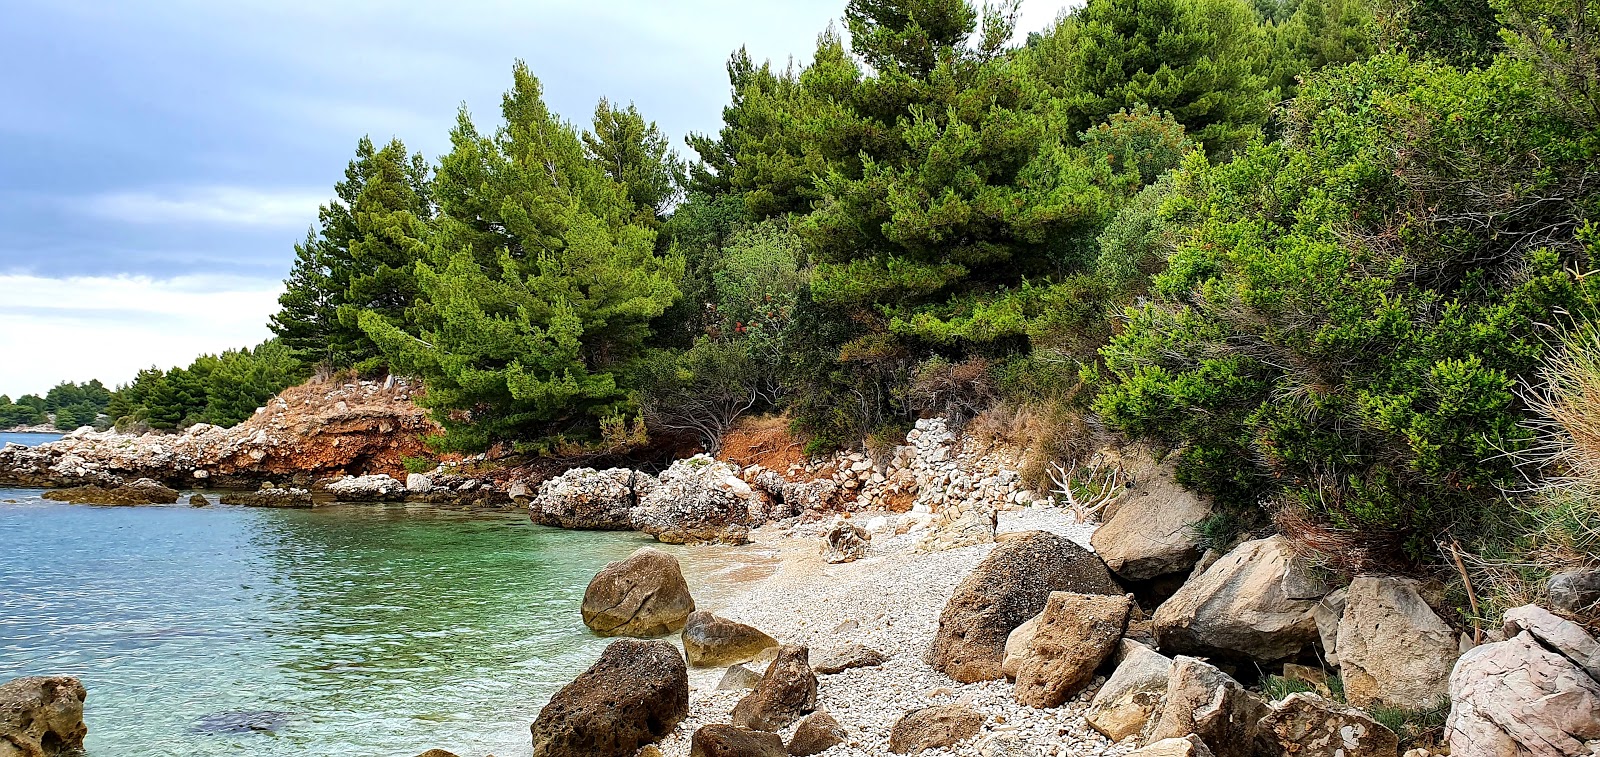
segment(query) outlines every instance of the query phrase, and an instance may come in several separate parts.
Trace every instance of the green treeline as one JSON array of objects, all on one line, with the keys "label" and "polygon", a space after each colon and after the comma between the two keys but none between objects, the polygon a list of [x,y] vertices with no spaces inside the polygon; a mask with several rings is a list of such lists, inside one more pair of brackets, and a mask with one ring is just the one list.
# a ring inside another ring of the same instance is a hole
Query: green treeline
[{"label": "green treeline", "polygon": [[120,430],[151,429],[161,431],[179,430],[200,423],[230,427],[249,418],[274,395],[308,377],[310,369],[277,340],[270,340],[253,348],[229,350],[217,355],[202,355],[186,367],[174,367],[164,371],[153,366],[138,373],[134,380],[111,393],[104,411]]},{"label": "green treeline", "polygon": [[42,397],[30,394],[22,395],[14,401],[8,396],[0,394],[0,429],[47,424],[53,416],[55,428],[69,432],[85,425],[98,425],[100,416],[105,412],[113,394],[99,380],[92,380],[83,384],[63,382],[52,388]]},{"label": "green treeline", "polygon": [[[1282,529],[1349,547],[1352,561],[1427,555],[1448,532],[1503,517],[1533,435],[1519,386],[1596,313],[1596,152],[1600,149],[1595,0],[1256,0],[1092,0],[1021,44],[1011,44],[1016,2],[975,8],[963,0],[851,0],[804,65],[773,66],[738,50],[727,64],[731,93],[718,133],[690,135],[685,159],[640,112],[603,100],[583,127],[548,111],[536,76],[519,62],[494,127],[460,112],[447,154],[430,164],[395,141],[380,148],[365,140],[298,254],[273,330],[300,362],[369,372],[389,368],[423,378],[444,449],[470,450],[505,441],[528,453],[634,444],[647,434],[692,433],[709,445],[742,412],[783,410],[818,450],[892,441],[921,413],[1013,408],[1052,427],[1028,433],[1043,456],[1075,454],[1064,430],[1101,425],[1176,451],[1181,480],[1229,505],[1218,531],[1275,520]],[[159,421],[179,424],[211,403],[194,401]]]}]

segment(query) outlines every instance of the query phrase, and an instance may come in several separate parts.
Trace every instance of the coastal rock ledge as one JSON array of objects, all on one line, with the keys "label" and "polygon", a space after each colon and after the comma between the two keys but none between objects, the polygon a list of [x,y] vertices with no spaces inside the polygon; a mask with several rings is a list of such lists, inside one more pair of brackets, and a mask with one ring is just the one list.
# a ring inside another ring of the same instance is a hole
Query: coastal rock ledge
[{"label": "coastal rock ledge", "polygon": [[83,720],[83,710],[87,691],[77,678],[62,676],[17,678],[0,686],[0,757],[64,757],[81,753],[87,728]]}]

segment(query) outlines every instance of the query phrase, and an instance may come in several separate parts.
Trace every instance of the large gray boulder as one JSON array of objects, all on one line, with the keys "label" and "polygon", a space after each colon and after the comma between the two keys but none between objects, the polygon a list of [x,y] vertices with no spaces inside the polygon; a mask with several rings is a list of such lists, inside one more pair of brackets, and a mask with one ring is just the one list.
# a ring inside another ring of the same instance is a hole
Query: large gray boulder
[{"label": "large gray boulder", "polygon": [[601,471],[591,468],[576,468],[541,483],[529,506],[530,516],[534,521],[543,525],[572,529],[605,530],[627,530],[632,528],[631,513],[636,504],[636,491],[650,489],[654,483],[653,477],[633,470],[616,468]]},{"label": "large gray boulder", "polygon": [[61,676],[19,678],[0,685],[0,757],[64,757],[81,753],[87,728],[83,720],[83,710],[87,691],[77,678]]},{"label": "large gray boulder", "polygon": [[1593,612],[1600,604],[1600,569],[1572,569],[1556,573],[1547,580],[1546,587],[1551,607],[1564,612],[1573,613]]},{"label": "large gray boulder", "polygon": [[682,629],[696,607],[676,558],[657,549],[646,547],[638,550],[626,559],[608,564],[591,581],[586,590],[581,608],[584,623],[599,635],[647,637],[666,635]]},{"label": "large gray boulder", "polygon": [[1461,655],[1450,677],[1452,707],[1446,726],[1446,737],[1453,757],[1586,757],[1594,753],[1585,743],[1600,739],[1600,683],[1571,659],[1545,646],[1530,631],[1523,630],[1505,641],[1478,646]]},{"label": "large gray boulder", "polygon": [[638,505],[629,513],[632,527],[665,543],[684,544],[719,542],[733,544],[747,544],[749,529],[764,523],[766,507],[761,495],[741,479],[738,467],[701,455],[676,462],[660,475],[657,484],[638,496]]},{"label": "large gray boulder", "polygon": [[1052,591],[1121,596],[1122,592],[1098,557],[1064,537],[1044,532],[1032,532],[998,545],[957,588],[942,613],[935,638],[926,657],[926,663],[957,681],[966,683],[1003,678],[1002,666],[1007,638],[1015,628],[1042,611]]},{"label": "large gray boulder", "polygon": [[1096,669],[1111,656],[1124,633],[1133,604],[1132,595],[1117,596],[1053,591],[1049,596],[1045,609],[1038,617],[1037,626],[1018,667],[1016,679],[1015,698],[1019,703],[1040,708],[1057,707],[1084,689],[1092,680]]},{"label": "large gray boulder", "polygon": [[1137,642],[1125,639],[1120,642],[1119,659],[1115,670],[1091,701],[1085,713],[1085,720],[1093,728],[1113,741],[1120,741],[1142,731],[1163,700],[1173,668],[1172,660]]},{"label": "large gray boulder", "polygon": [[1201,555],[1201,538],[1194,524],[1213,514],[1210,501],[1176,483],[1172,456],[1158,464],[1145,450],[1136,450],[1123,459],[1132,484],[1126,492],[1104,512],[1102,524],[1091,537],[1091,544],[1112,571],[1127,581],[1143,581],[1165,575],[1190,571]]},{"label": "large gray boulder", "polygon": [[1336,703],[1311,693],[1294,693],[1272,706],[1271,712],[1260,721],[1258,733],[1258,753],[1266,755],[1293,755],[1297,757],[1395,757],[1399,745],[1397,735],[1377,722],[1364,711]]},{"label": "large gray boulder", "polygon": [[809,664],[809,651],[804,645],[783,645],[753,690],[736,704],[731,715],[733,725],[760,731],[777,731],[795,722],[803,715],[816,709],[818,681]]},{"label": "large gray boulder", "polygon": [[659,741],[687,717],[689,710],[689,687],[687,667],[674,646],[666,642],[623,639],[609,645],[595,664],[551,698],[531,726],[533,757],[632,757],[643,746]]},{"label": "large gray boulder", "polygon": [[1197,578],[1191,579],[1156,610],[1153,619],[1155,637],[1162,652],[1271,662],[1291,657],[1317,639],[1317,626],[1311,612],[1321,595],[1307,596],[1307,588],[1319,585],[1302,574],[1307,569],[1286,538],[1277,536],[1239,544]]},{"label": "large gray boulder", "polygon": [[1389,577],[1357,577],[1349,587],[1346,606],[1338,627],[1337,652],[1347,701],[1354,706],[1368,708],[1380,705],[1415,710],[1431,708],[1447,693],[1450,671],[1460,653],[1456,634],[1423,599],[1414,580]]},{"label": "large gray boulder", "polygon": [[1196,736],[1218,757],[1252,757],[1261,720],[1271,712],[1267,703],[1214,666],[1192,657],[1175,657],[1167,689],[1158,712],[1151,719],[1140,742],[1149,745],[1166,739]]}]

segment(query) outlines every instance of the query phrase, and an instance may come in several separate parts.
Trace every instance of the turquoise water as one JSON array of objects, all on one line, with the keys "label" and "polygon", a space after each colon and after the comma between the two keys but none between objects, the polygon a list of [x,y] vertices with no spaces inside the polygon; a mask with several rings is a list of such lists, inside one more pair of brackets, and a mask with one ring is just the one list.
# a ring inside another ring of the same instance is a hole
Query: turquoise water
[{"label": "turquoise water", "polygon": [[10,443],[17,443],[26,446],[36,446],[62,438],[63,434],[0,432],[0,446]]},{"label": "turquoise water", "polygon": [[[518,515],[472,515],[406,506],[337,506],[312,510],[164,507],[110,508],[62,505],[37,498],[38,490],[0,490],[0,680],[31,674],[74,674],[90,691],[86,712],[89,756],[332,755],[409,757],[436,746],[470,757],[530,754],[528,726],[550,695],[593,662],[608,641],[590,636],[578,615],[582,592],[595,570],[647,543],[638,535],[545,529]],[[759,552],[678,551],[700,603],[753,574],[741,560],[761,564]]]}]

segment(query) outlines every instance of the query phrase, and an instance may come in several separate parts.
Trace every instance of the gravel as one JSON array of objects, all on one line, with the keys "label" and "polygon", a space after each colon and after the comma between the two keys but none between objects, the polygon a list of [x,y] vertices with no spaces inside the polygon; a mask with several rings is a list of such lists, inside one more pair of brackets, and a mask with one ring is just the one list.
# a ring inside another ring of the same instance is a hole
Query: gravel
[{"label": "gravel", "polygon": [[[896,515],[860,512],[853,522],[866,523],[881,514],[886,520],[865,559],[840,565],[826,565],[817,553],[827,522],[783,529],[768,526],[751,535],[777,549],[783,561],[775,574],[711,607],[717,614],[757,627],[784,642],[809,644],[814,658],[829,647],[855,641],[884,653],[889,659],[880,666],[847,670],[835,675],[819,675],[819,706],[843,724],[851,740],[824,753],[829,757],[887,755],[891,725],[905,712],[926,706],[962,702],[986,717],[980,736],[948,749],[929,750],[925,755],[1035,755],[1122,755],[1132,750],[1132,744],[1113,745],[1086,725],[1082,714],[1100,679],[1085,694],[1057,709],[1033,709],[1014,702],[1012,684],[1001,680],[963,686],[930,668],[921,658],[933,638],[941,612],[956,586],[993,547],[991,543],[932,553],[915,553],[917,534],[893,535]],[[691,735],[701,725],[723,722],[745,691],[715,691],[724,669],[691,670],[691,711],[689,719],[659,746],[668,757],[686,757]],[[1032,507],[1001,514],[999,531],[1047,530],[1065,535],[1086,547],[1094,526],[1076,524],[1070,513],[1054,507]],[[757,671],[765,669],[764,660],[748,665]],[[787,741],[793,726],[782,733]]]}]

